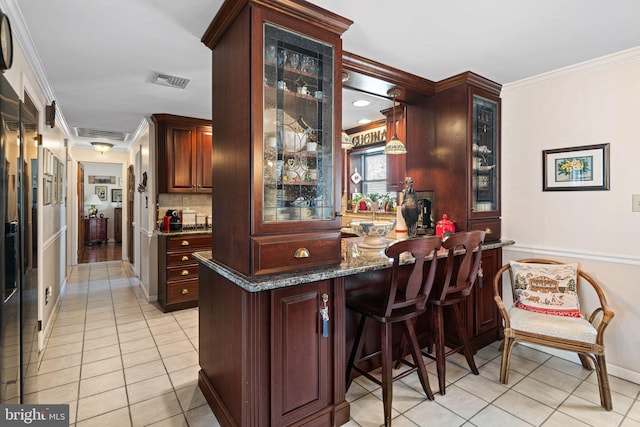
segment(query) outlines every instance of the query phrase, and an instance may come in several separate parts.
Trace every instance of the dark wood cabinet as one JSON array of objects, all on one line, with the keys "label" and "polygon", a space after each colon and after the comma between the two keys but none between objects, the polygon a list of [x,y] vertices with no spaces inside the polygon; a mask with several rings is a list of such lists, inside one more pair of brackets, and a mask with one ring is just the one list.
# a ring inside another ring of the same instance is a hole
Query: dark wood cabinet
[{"label": "dark wood cabinet", "polygon": [[108,243],[108,218],[84,218],[84,229],[85,243],[89,245],[97,243]]},{"label": "dark wood cabinet", "polygon": [[[203,42],[213,50],[213,116],[216,130],[213,139],[214,181],[217,189],[212,196],[212,211],[226,213],[213,216],[213,228],[216,232],[212,250],[216,260],[245,275],[252,276],[278,271],[292,271],[340,262],[340,226],[341,175],[340,158],[341,113],[341,34],[351,25],[350,21],[305,2],[277,0],[266,2],[250,0],[242,3],[226,2],[203,37]],[[295,248],[290,245],[292,235],[299,244]],[[228,225],[228,217],[234,218],[234,227]],[[318,246],[318,233],[322,234],[322,245]]]},{"label": "dark wood cabinet", "polygon": [[[327,298],[327,309],[333,301],[330,289],[330,280],[311,284],[279,289],[271,291],[271,315],[272,353],[271,368],[274,375],[271,382],[272,412],[271,425],[276,426],[290,425],[327,407],[330,402],[331,383],[330,336],[328,332],[326,338],[322,333],[322,319],[320,311],[323,306],[323,296]],[[333,309],[328,318],[333,319]]]},{"label": "dark wood cabinet", "polygon": [[480,229],[487,231],[485,241],[500,240],[500,95],[501,85],[469,72],[438,82],[434,97],[435,139],[428,142],[429,167],[426,169],[427,181],[433,184],[438,214],[448,214],[449,218],[455,222],[457,231]]},{"label": "dark wood cabinet", "polygon": [[114,225],[113,223],[114,231],[114,238],[115,242],[122,242],[122,208],[117,207],[119,208],[114,208]]},{"label": "dark wood cabinet", "polygon": [[164,114],[155,114],[151,116],[156,128],[157,165],[158,177],[158,193],[211,193],[212,187],[212,131],[211,122],[207,120]]},{"label": "dark wood cabinet", "polygon": [[[344,292],[344,279],[340,278],[257,292],[250,292],[217,272],[201,264],[200,269],[201,284],[199,322],[201,326],[199,338],[200,370],[199,385],[221,425],[250,426],[336,426],[349,421],[349,404],[345,401]],[[325,307],[324,296],[329,318],[325,335],[323,331],[321,309]]]},{"label": "dark wood cabinet", "polygon": [[191,256],[194,252],[211,249],[211,234],[188,234],[190,235],[167,236],[163,235],[159,239],[158,301],[164,312],[197,306],[199,293],[198,280],[198,262]]}]

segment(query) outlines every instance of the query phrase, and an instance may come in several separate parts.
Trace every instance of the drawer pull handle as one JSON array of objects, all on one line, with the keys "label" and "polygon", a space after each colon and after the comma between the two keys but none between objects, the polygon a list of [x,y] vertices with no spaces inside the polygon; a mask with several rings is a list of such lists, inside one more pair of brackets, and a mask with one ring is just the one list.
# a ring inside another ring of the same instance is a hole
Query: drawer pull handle
[{"label": "drawer pull handle", "polygon": [[190,241],[184,240],[181,242],[182,247],[183,246],[189,246],[190,243],[188,242]]},{"label": "drawer pull handle", "polygon": [[189,270],[185,270],[187,269],[183,270],[182,269],[181,275],[184,276],[188,275],[189,274]]},{"label": "drawer pull handle", "polygon": [[184,288],[181,292],[182,295],[187,295],[189,292],[190,291],[186,288]]},{"label": "drawer pull handle", "polygon": [[189,259],[189,257],[185,255],[183,257],[182,255],[181,261],[188,261]]},{"label": "drawer pull handle", "polygon": [[492,232],[491,228],[486,227],[488,228],[485,229],[485,233],[488,234],[492,234]]},{"label": "drawer pull handle", "polygon": [[310,253],[308,249],[306,248],[298,248],[294,254],[294,257],[299,259],[302,258],[306,258],[310,257]]}]

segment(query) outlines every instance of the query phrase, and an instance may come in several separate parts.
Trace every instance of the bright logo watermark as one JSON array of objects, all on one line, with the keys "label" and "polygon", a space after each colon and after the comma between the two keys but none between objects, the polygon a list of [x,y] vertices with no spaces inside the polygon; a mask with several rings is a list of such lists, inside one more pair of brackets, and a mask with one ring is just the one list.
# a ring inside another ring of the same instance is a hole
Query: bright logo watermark
[{"label": "bright logo watermark", "polygon": [[14,405],[0,405],[0,427],[27,426],[50,427],[69,427],[69,404],[43,405],[44,404],[32,405],[26,404],[20,405],[16,404]]}]

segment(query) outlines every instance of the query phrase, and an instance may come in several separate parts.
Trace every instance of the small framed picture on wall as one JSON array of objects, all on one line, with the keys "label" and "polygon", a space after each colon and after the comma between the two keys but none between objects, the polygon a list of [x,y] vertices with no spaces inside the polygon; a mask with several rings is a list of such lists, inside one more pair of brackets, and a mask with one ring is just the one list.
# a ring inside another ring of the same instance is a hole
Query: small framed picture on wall
[{"label": "small framed picture on wall", "polygon": [[98,195],[99,199],[102,201],[107,201],[107,186],[95,186],[95,194]]}]

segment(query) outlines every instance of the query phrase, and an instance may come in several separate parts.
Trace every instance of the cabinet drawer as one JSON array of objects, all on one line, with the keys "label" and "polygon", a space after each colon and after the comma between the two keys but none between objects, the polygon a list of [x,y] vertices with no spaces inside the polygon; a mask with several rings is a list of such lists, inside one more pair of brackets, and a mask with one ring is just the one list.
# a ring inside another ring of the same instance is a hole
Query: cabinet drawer
[{"label": "cabinet drawer", "polygon": [[192,256],[193,251],[184,252],[167,253],[167,267],[172,267],[186,265],[197,265],[197,262]]},{"label": "cabinet drawer", "polygon": [[493,218],[489,219],[477,220],[469,221],[469,225],[468,229],[471,231],[476,230],[482,230],[486,232],[485,238],[485,242],[494,241],[500,240],[501,236],[501,218]]},{"label": "cabinet drawer", "polygon": [[341,259],[340,242],[340,231],[328,233],[312,233],[270,236],[259,236],[253,238],[253,265],[254,275],[291,271],[340,263]]},{"label": "cabinet drawer", "polygon": [[212,235],[208,234],[204,235],[189,235],[170,237],[167,238],[167,246],[168,250],[189,249],[187,248],[200,249],[210,249],[212,245]]},{"label": "cabinet drawer", "polygon": [[197,263],[192,265],[188,265],[175,267],[167,267],[167,282],[186,279],[198,278],[198,267]]},{"label": "cabinet drawer", "polygon": [[198,283],[198,279],[192,279],[173,283],[167,285],[167,303],[173,303],[193,300],[197,300],[199,292]]}]

